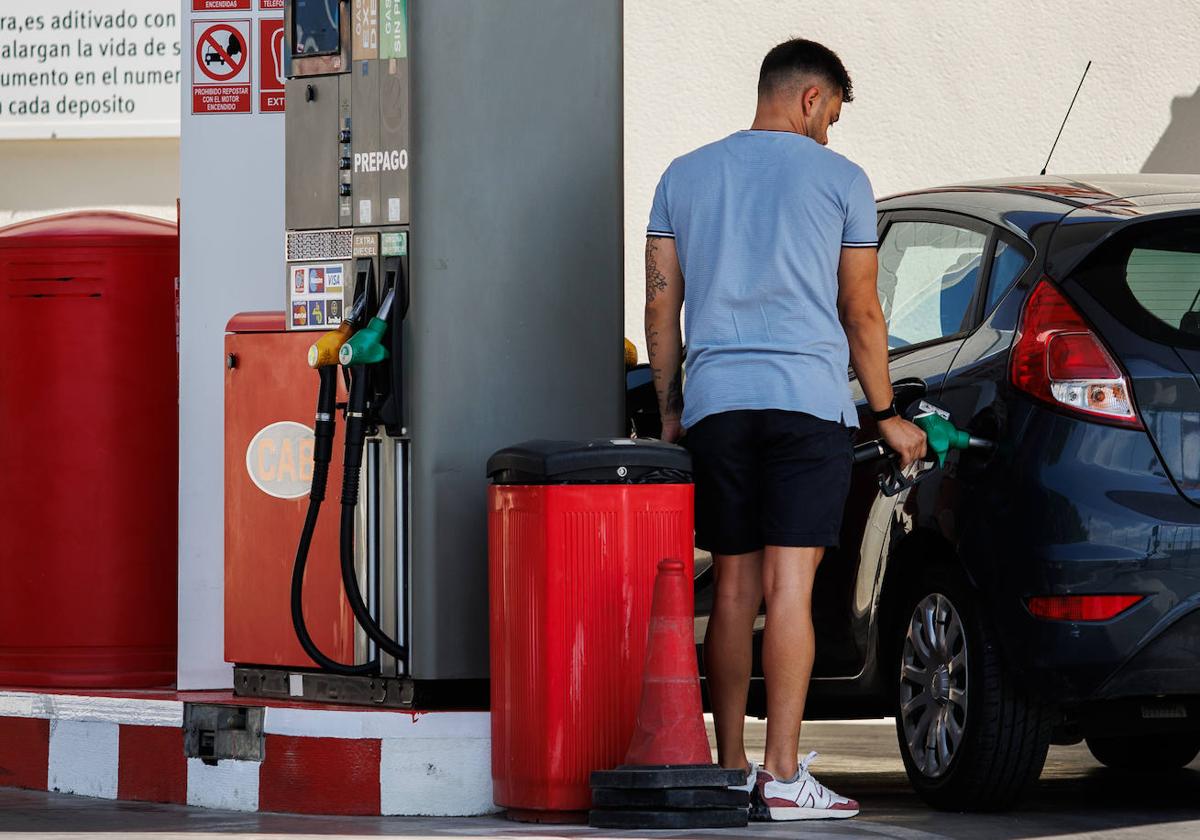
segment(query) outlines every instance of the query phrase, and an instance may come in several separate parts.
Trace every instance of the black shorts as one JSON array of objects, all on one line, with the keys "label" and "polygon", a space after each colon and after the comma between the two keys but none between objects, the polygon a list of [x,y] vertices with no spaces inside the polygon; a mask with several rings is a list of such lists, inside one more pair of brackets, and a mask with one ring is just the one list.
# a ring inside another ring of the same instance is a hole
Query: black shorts
[{"label": "black shorts", "polygon": [[778,410],[739,410],[709,415],[688,429],[681,442],[692,454],[695,485],[695,520],[697,547],[719,554],[740,554],[758,550],[767,545],[804,547],[836,546],[849,488],[852,460],[852,428],[803,413]]}]

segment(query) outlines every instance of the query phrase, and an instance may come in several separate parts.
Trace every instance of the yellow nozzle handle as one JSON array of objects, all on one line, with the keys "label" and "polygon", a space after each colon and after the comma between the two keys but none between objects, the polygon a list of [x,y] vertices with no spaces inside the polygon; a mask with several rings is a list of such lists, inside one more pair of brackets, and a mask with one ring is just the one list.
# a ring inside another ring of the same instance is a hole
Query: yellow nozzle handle
[{"label": "yellow nozzle handle", "polygon": [[341,347],[353,332],[353,325],[348,321],[344,320],[336,329],[323,335],[308,349],[308,365],[314,369],[338,364],[338,354]]}]

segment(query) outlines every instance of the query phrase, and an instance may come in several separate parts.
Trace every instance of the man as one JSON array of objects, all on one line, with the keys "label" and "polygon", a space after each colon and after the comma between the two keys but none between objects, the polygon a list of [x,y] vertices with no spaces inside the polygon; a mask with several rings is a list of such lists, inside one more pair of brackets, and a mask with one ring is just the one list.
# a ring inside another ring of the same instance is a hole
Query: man
[{"label": "man", "polygon": [[[721,766],[747,770],[746,790],[757,790],[757,815],[782,820],[854,816],[859,805],[822,787],[797,759],[799,734],[814,655],[811,595],[814,577],[825,547],[836,545],[850,478],[852,429],[858,422],[846,375],[851,362],[884,437],[906,465],[925,453],[924,432],[895,414],[888,367],[886,326],[877,295],[876,214],[871,186],[862,168],[826,148],[828,129],[852,97],[851,81],[837,54],[812,41],[791,40],[769,51],[762,64],[753,126],[674,160],[660,180],[653,202],[646,246],[646,336],[663,422],[663,440],[682,440],[692,453],[695,467],[697,544],[715,554],[716,594],[705,640],[705,661]],[[762,654],[768,712],[765,760],[762,769],[747,760],[742,730],[751,668],[753,624],[764,596],[767,604]],[[683,388],[680,308],[687,310],[687,384]]]}]

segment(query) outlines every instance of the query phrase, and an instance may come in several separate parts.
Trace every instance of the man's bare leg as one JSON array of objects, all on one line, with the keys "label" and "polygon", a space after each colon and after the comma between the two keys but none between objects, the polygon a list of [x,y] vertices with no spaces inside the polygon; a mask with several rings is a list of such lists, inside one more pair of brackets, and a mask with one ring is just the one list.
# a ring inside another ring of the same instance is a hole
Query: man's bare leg
[{"label": "man's bare leg", "polygon": [[765,767],[776,779],[787,780],[796,775],[799,737],[815,652],[815,636],[812,619],[811,602],[813,582],[824,548],[767,546],[764,551],[763,570],[763,591],[766,599],[767,613],[763,642],[763,665],[767,696],[767,713]]},{"label": "man's bare leg", "polygon": [[744,722],[752,663],[752,643],[753,625],[763,599],[763,551],[742,554],[714,556],[715,592],[714,601],[705,636],[704,650],[706,681],[713,712],[720,766],[733,769],[745,769],[748,765],[744,742]]}]

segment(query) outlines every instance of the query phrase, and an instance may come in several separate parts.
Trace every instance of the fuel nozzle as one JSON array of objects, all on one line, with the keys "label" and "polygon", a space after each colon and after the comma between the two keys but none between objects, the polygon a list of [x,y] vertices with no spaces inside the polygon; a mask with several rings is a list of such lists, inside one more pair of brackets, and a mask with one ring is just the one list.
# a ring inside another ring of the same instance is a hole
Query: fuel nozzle
[{"label": "fuel nozzle", "polygon": [[989,441],[969,435],[967,431],[956,428],[948,419],[935,411],[915,415],[912,421],[926,433],[928,453],[932,453],[939,467],[943,467],[949,449],[965,450],[969,449],[990,450],[994,448],[994,444]]},{"label": "fuel nozzle", "polygon": [[361,296],[355,300],[346,317],[337,328],[324,334],[308,350],[308,363],[311,368],[318,369],[339,364],[339,350],[354,333],[360,323],[365,305],[365,298]]},{"label": "fuel nozzle", "polygon": [[[989,450],[995,448],[993,443],[970,435],[952,424],[944,411],[923,400],[906,413],[907,417],[926,433],[927,447],[925,461],[936,461],[937,468],[944,468],[946,456],[951,449],[964,450],[970,449]],[[895,452],[882,440],[872,440],[854,447],[853,459],[855,463],[863,463],[887,459],[891,469],[880,480],[881,491],[887,496],[891,496],[911,486],[934,470],[933,466],[920,470],[912,475],[906,475],[899,468]]]},{"label": "fuel nozzle", "polygon": [[931,412],[914,417],[913,423],[925,432],[927,443],[927,456],[932,455],[939,467],[944,467],[946,455],[950,449],[967,449],[970,437],[966,431],[958,429],[946,419],[937,413]]},{"label": "fuel nozzle", "polygon": [[388,328],[388,318],[394,301],[395,289],[387,292],[378,312],[365,327],[340,346],[338,361],[344,366],[355,366],[376,364],[387,359],[390,355],[383,343],[383,338]]}]

